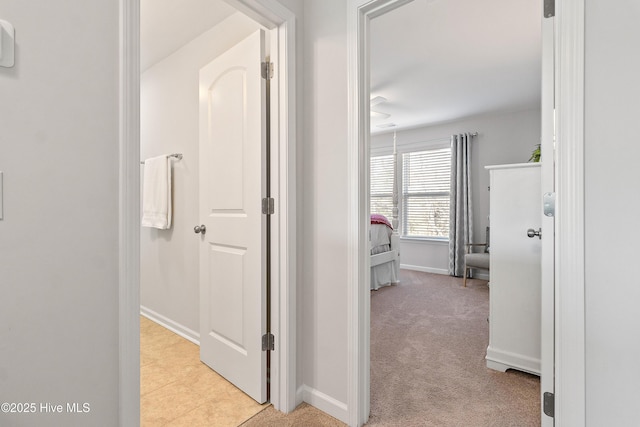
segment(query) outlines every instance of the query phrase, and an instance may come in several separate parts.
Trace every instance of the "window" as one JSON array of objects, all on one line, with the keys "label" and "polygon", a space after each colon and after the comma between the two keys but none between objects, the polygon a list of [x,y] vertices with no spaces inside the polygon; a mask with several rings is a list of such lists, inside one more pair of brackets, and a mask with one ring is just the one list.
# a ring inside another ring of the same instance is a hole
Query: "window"
[{"label": "window", "polygon": [[390,221],[392,217],[393,198],[392,200],[393,190],[393,155],[371,157],[370,164],[370,212],[385,215]]},{"label": "window", "polygon": [[[401,191],[399,204],[401,231],[402,237],[410,237],[440,239],[447,239],[449,232],[449,219],[450,215],[449,202],[450,191],[451,151],[449,147],[417,151],[405,152],[399,155],[400,185]],[[392,216],[393,172],[393,155],[388,155],[371,157],[370,170],[370,208],[372,213],[377,213],[387,216],[390,220]]]},{"label": "window", "polygon": [[404,153],[402,157],[402,235],[409,237],[448,238],[450,211],[449,207],[451,160],[451,148],[442,148],[430,150]]}]

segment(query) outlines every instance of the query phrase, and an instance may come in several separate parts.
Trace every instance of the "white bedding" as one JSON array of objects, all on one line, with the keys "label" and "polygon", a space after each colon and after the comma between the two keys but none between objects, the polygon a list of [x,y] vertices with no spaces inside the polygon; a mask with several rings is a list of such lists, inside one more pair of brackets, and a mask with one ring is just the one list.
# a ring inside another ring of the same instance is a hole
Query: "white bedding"
[{"label": "white bedding", "polygon": [[390,241],[391,229],[385,225],[381,224],[371,224],[370,233],[371,255],[382,253],[390,250]]},{"label": "white bedding", "polygon": [[[376,290],[383,286],[388,286],[399,282],[399,267],[398,240],[397,235],[393,235],[392,229],[382,224],[371,224],[370,235],[371,255],[377,255],[377,259],[383,257],[390,260],[375,266],[372,261],[371,274],[371,289]],[[382,254],[386,252],[390,254],[389,258]],[[392,246],[392,239],[395,239],[395,244]]]}]

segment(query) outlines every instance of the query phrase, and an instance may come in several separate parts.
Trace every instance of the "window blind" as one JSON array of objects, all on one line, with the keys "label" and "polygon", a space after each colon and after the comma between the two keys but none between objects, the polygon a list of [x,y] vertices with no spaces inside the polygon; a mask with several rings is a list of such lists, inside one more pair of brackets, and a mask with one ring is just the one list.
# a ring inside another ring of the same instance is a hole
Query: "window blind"
[{"label": "window blind", "polygon": [[379,214],[385,215],[390,221],[392,216],[393,198],[393,155],[387,155],[383,156],[370,157],[370,213]]},{"label": "window blind", "polygon": [[451,151],[449,147],[445,148],[404,153],[402,160],[402,235],[409,237],[447,238],[449,231],[449,204],[451,163]]}]

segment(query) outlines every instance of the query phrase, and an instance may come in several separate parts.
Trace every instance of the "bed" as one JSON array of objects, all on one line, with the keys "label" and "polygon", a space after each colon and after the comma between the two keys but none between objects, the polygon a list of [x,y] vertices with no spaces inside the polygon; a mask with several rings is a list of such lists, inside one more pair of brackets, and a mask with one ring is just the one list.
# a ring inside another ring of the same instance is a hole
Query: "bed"
[{"label": "bed", "polygon": [[371,252],[371,259],[370,286],[371,290],[377,290],[381,287],[399,283],[400,253],[398,227],[398,207],[399,195],[397,177],[397,161],[398,157],[397,148],[396,133],[394,130],[393,139],[392,208],[391,213],[392,217],[391,222],[384,215],[376,214],[371,214],[370,238]]},{"label": "bed", "polygon": [[371,290],[376,290],[381,287],[399,283],[399,268],[400,264],[399,237],[397,231],[394,231],[392,226],[388,219],[382,215],[372,213],[371,218],[370,236],[371,252]]}]

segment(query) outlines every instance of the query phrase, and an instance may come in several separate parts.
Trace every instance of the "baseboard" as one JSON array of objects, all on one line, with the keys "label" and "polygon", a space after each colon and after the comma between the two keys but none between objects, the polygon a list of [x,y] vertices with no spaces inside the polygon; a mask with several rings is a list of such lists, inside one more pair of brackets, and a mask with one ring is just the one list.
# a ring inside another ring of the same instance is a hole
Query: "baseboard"
[{"label": "baseboard", "polygon": [[405,264],[400,263],[400,269],[404,269],[416,271],[432,273],[437,274],[448,275],[448,270],[446,269],[433,268],[429,267],[420,266]]},{"label": "baseboard", "polygon": [[[449,275],[449,274],[447,269],[443,269],[428,267],[420,266],[405,264],[401,264],[399,268],[403,269],[431,273],[445,275]],[[475,272],[473,274],[473,278],[478,279],[490,281],[490,277],[489,273],[483,273]]]},{"label": "baseboard", "polygon": [[348,408],[346,404],[335,399],[325,394],[306,385],[303,385],[298,389],[297,393],[302,395],[302,400],[307,403],[341,421],[348,424]]},{"label": "baseboard", "polygon": [[487,349],[486,359],[488,368],[504,372],[508,369],[514,369],[540,376],[540,372],[541,364],[540,360],[523,355],[496,349],[490,345]]},{"label": "baseboard", "polygon": [[199,333],[188,328],[144,306],[140,306],[140,314],[152,321],[168,329],[182,337],[199,346]]}]

